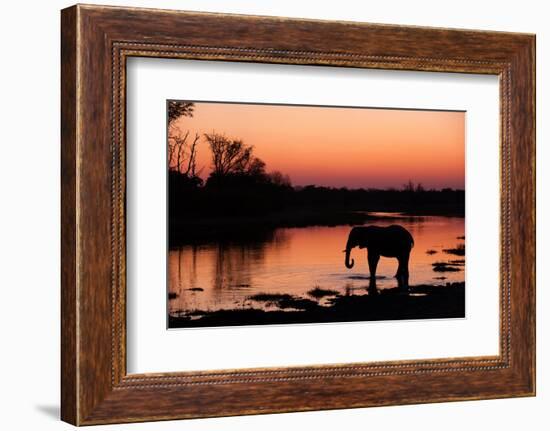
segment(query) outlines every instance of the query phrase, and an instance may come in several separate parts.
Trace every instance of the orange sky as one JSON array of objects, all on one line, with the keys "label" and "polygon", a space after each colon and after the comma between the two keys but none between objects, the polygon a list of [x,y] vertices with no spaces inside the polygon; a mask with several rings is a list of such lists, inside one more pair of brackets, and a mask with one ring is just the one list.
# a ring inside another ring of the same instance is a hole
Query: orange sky
[{"label": "orange sky", "polygon": [[[253,145],[255,155],[264,161],[268,172],[277,170],[289,175],[293,185],[303,186],[309,184],[338,187],[359,188],[399,188],[406,182],[422,183],[426,188],[464,188],[465,160],[465,112],[398,110],[382,109],[240,104],[195,102],[194,117],[181,117],[175,124],[182,130],[191,130],[190,135],[215,132],[222,133],[233,139],[242,139],[246,145]],[[198,147],[197,167],[204,167],[201,176],[205,179],[210,172],[211,156],[207,143],[202,137]]]}]

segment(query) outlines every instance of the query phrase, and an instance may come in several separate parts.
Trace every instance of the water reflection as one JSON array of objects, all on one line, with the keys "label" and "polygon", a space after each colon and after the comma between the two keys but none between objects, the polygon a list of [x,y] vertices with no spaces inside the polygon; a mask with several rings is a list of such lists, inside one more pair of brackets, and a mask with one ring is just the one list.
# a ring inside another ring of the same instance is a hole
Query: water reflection
[{"label": "water reflection", "polygon": [[[350,229],[349,225],[330,227],[281,228],[264,235],[259,239],[240,242],[184,246],[170,251],[168,264],[170,300],[169,311],[173,315],[190,310],[212,310],[245,307],[270,307],[249,298],[260,293],[273,294],[288,294],[309,299],[314,288],[335,290],[341,295],[368,294],[369,274],[365,250],[355,249],[352,255],[357,262],[352,270],[345,269],[343,249]],[[410,276],[410,285],[428,284],[435,285],[464,280],[464,256],[450,254],[448,250],[456,250],[465,243],[461,238],[464,234],[464,218],[431,216],[427,217],[402,217],[398,214],[377,214],[382,218],[372,223],[381,226],[397,223],[402,225],[411,232],[415,241],[409,264]],[[377,287],[381,290],[398,286],[394,277],[397,267],[397,259],[381,258],[377,273]],[[442,263],[451,265],[452,270],[446,270]]]}]

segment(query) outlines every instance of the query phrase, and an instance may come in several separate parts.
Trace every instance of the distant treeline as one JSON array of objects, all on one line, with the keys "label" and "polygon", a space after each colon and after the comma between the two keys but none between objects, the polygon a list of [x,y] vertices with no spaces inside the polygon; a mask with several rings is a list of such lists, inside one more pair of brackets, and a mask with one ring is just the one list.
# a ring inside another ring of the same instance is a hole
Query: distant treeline
[{"label": "distant treeline", "polygon": [[325,212],[344,211],[387,211],[423,215],[447,215],[464,216],[465,200],[465,191],[447,188],[439,190],[428,190],[419,185],[407,184],[401,189],[356,189],[325,187],[310,185],[302,187],[292,186],[289,181],[278,173],[269,175],[262,173],[257,175],[241,174],[210,175],[205,183],[198,177],[191,178],[172,169],[169,173],[169,214],[171,218],[183,219],[206,218],[211,219],[261,216],[270,213],[317,210]]}]

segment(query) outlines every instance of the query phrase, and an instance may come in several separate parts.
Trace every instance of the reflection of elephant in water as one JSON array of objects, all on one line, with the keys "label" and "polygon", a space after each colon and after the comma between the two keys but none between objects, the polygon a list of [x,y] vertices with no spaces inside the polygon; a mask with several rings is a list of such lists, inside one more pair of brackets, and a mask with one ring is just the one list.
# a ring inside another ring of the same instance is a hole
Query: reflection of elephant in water
[{"label": "reflection of elephant in water", "polygon": [[351,249],[355,247],[364,248],[368,248],[368,262],[370,274],[370,288],[375,290],[376,269],[380,256],[397,258],[399,263],[396,275],[399,287],[408,289],[408,280],[409,276],[408,267],[409,255],[414,243],[413,237],[404,227],[397,225],[392,225],[387,227],[371,226],[365,226],[353,227],[349,234],[345,251],[346,255],[345,260],[345,264],[347,268],[352,268],[354,264],[354,260],[350,258]]}]

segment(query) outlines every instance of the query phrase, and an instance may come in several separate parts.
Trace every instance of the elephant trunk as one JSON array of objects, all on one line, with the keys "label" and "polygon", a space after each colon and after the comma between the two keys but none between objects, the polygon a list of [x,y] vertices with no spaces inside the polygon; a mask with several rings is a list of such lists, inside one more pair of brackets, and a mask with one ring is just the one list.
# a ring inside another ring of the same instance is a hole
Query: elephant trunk
[{"label": "elephant trunk", "polygon": [[346,247],[345,254],[345,266],[349,269],[353,268],[354,264],[354,258],[353,260],[352,258],[350,262],[350,256],[351,249],[350,247]]}]

